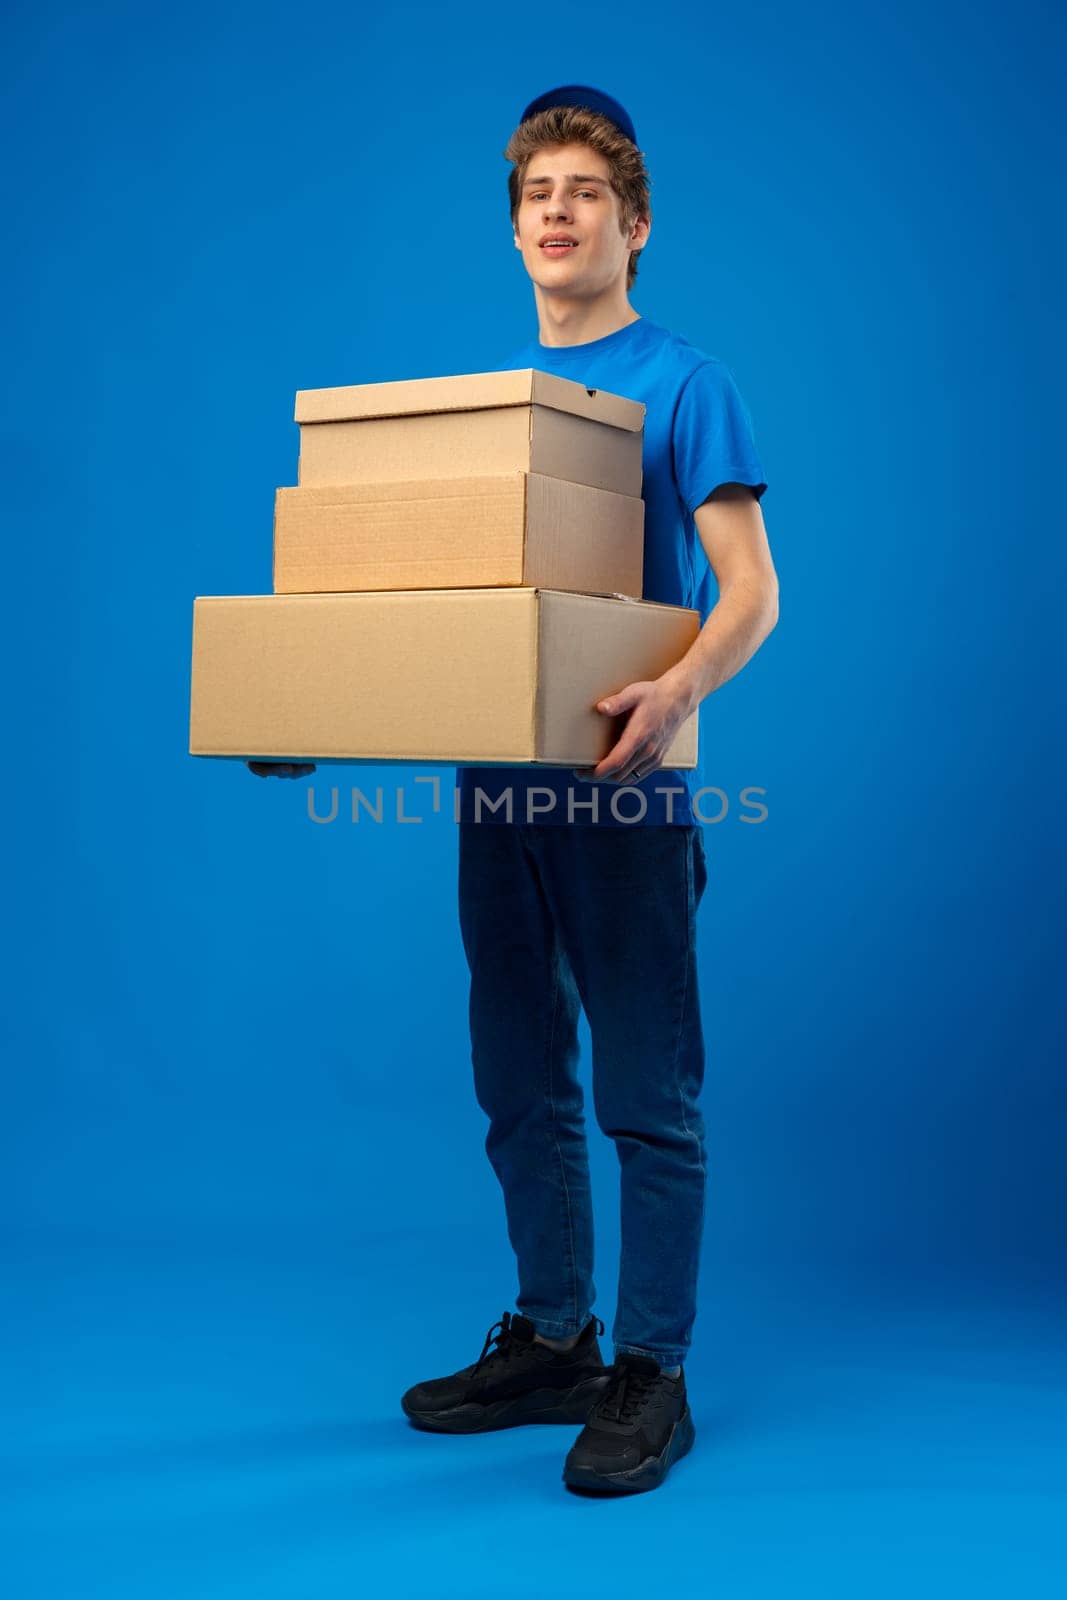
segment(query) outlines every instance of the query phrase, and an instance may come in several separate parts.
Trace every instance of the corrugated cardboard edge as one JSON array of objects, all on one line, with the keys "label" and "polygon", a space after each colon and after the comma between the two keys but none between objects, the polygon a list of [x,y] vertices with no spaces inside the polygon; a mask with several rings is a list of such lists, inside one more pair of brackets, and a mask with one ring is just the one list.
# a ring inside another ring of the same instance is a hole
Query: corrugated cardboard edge
[{"label": "corrugated cardboard edge", "polygon": [[521,567],[524,579],[527,572],[527,566],[529,546],[530,492],[529,478],[530,473],[523,471],[522,476],[523,501],[522,514],[523,523]]},{"label": "corrugated cardboard edge", "polygon": [[539,680],[541,652],[540,643],[541,613],[541,591],[536,588],[530,588],[525,591],[529,596],[530,603],[534,608],[533,624],[529,635],[530,641],[529,674],[530,696],[528,708],[528,749],[536,752],[539,748],[537,740],[541,698]]},{"label": "corrugated cardboard edge", "polygon": [[545,615],[543,601],[544,590],[538,588],[533,591],[536,608],[536,623],[533,632],[535,647],[535,656],[533,680],[534,686],[534,696],[531,749],[537,752],[543,750],[545,730],[545,708],[541,682],[541,663],[544,653]]},{"label": "corrugated cardboard edge", "polygon": [[532,368],[501,372],[479,373],[297,391],[293,419],[300,424],[430,414],[445,411],[493,409],[504,406],[539,404],[638,433],[644,429],[645,404],[603,390],[589,389],[572,380]]}]

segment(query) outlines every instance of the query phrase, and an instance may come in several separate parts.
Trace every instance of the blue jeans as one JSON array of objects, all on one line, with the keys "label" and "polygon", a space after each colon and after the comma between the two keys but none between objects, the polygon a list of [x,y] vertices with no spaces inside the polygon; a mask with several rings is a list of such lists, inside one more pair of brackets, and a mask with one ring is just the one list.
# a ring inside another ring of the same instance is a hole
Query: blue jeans
[{"label": "blue jeans", "polygon": [[698,1100],[705,1072],[696,965],[695,914],[708,880],[702,831],[698,825],[636,825],[624,828],[461,822],[459,826],[459,907],[462,938],[471,976],[469,1012],[476,1097],[489,1120],[485,1148],[503,1190],[509,1238],[518,1262],[518,1309],[547,1338],[564,1338],[583,1329],[594,1308],[593,1221],[582,1090],[577,1077],[579,1008],[583,1007],[591,1029],[593,1106],[600,1129],[614,1141],[621,1167],[621,1254],[617,1310],[611,1333],[615,1349],[651,1356],[664,1366],[680,1365],[690,1348],[705,1205],[705,1128]]}]

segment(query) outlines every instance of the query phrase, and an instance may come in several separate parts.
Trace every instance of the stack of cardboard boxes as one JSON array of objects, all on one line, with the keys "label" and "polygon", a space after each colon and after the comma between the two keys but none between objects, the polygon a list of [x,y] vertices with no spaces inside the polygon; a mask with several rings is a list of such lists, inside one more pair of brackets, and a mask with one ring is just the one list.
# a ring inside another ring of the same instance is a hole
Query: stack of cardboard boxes
[{"label": "stack of cardboard boxes", "polygon": [[[595,710],[596,701],[635,680],[658,677],[686,653],[700,629],[697,611],[641,600],[644,523],[642,488],[643,405],[536,369],[302,391],[295,398],[300,434],[299,485],[276,490],[272,595],[198,597],[194,602],[190,746],[192,754],[246,759],[578,766],[595,765],[615,742],[619,726]],[[697,713],[679,729],[663,764],[680,769],[697,765]]]}]

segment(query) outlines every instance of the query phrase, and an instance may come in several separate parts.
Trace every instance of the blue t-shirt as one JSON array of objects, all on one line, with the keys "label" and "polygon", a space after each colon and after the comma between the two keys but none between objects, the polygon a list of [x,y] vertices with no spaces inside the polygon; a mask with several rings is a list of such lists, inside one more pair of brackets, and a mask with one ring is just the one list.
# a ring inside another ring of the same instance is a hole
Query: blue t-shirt
[{"label": "blue t-shirt", "polygon": [[[608,335],[577,345],[554,347],[533,339],[497,370],[538,369],[644,403],[646,410],[643,439],[644,561],[642,598],[697,609],[702,625],[714,603],[715,580],[692,513],[719,485],[732,481],[752,486],[758,499],[767,487],[748,412],[728,366],[644,316]],[[702,766],[691,769],[657,769],[636,785],[574,778],[572,767],[458,767],[460,820],[487,822],[624,826],[697,823],[691,798],[703,785]],[[510,819],[501,800],[509,788],[513,799]],[[568,789],[574,796],[573,818],[568,814]],[[636,790],[645,796],[646,810],[642,811]],[[589,804],[599,791],[595,815]],[[673,788],[672,797],[655,790]]]}]

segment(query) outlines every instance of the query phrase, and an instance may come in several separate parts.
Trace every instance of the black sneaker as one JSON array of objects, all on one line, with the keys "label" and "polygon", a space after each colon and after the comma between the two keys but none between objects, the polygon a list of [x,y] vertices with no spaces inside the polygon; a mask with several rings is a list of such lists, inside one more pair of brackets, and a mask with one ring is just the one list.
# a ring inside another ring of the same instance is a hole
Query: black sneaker
[{"label": "black sneaker", "polygon": [[410,1420],[423,1429],[452,1433],[474,1433],[529,1423],[582,1423],[610,1380],[611,1369],[603,1364],[596,1334],[605,1332],[603,1322],[592,1316],[572,1350],[556,1351],[534,1338],[535,1327],[524,1315],[507,1313],[489,1331],[477,1362],[452,1375],[416,1384],[404,1393],[400,1404]]},{"label": "black sneaker", "polygon": [[587,1418],[586,1423],[564,1461],[563,1480],[569,1487],[620,1492],[634,1492],[658,1487],[672,1464],[691,1449],[696,1434],[687,1400],[684,1367],[676,1379],[665,1375],[653,1359],[621,1352],[612,1370],[609,1384]]}]

